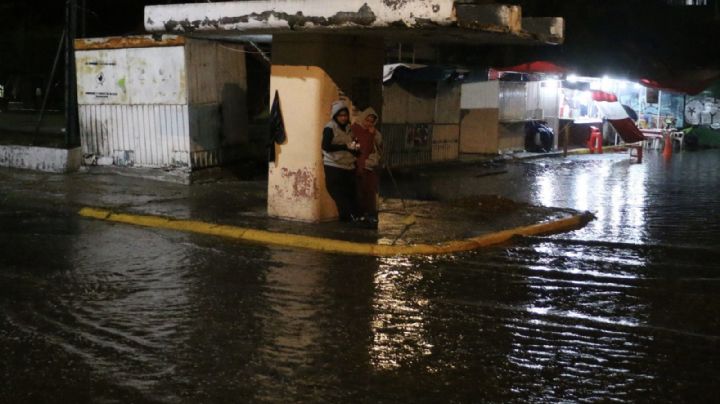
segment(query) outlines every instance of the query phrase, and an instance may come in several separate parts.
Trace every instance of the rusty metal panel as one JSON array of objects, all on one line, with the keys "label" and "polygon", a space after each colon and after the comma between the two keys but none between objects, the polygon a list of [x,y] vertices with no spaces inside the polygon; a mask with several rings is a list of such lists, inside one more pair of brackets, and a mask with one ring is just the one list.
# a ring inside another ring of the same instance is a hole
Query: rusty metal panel
[{"label": "rusty metal panel", "polygon": [[205,168],[219,165],[222,146],[221,131],[221,113],[219,104],[204,104],[202,105],[191,105],[189,108],[189,118],[191,161],[191,168],[196,169]]},{"label": "rusty metal panel", "polygon": [[396,83],[383,87],[383,121],[387,123],[399,124],[410,123],[420,123],[433,122],[436,108],[437,90],[435,83],[429,83],[415,82],[407,85],[411,91]]},{"label": "rusty metal panel", "polygon": [[458,81],[448,82],[442,81],[437,83],[437,93],[434,122],[437,124],[458,124],[460,120],[461,92],[461,85]]},{"label": "rusty metal panel", "polygon": [[80,105],[79,110],[81,141],[83,153],[113,158],[113,164],[121,166],[156,167],[190,167],[190,143],[188,113],[188,106],[181,105]]},{"label": "rusty metal panel", "polygon": [[185,37],[174,35],[164,35],[156,36],[144,35],[142,36],[108,37],[100,38],[82,38],[74,40],[75,50],[89,50],[139,48],[149,47],[182,46],[185,42]]},{"label": "rusty metal panel", "polygon": [[432,146],[433,124],[382,124],[383,146],[383,161],[388,165],[393,167],[419,165],[432,162]]},{"label": "rusty metal panel", "polygon": [[410,94],[397,83],[395,82],[391,84],[383,87],[383,109],[382,114],[383,122],[390,124],[399,124],[408,122],[407,109],[407,102]]},{"label": "rusty metal panel", "polygon": [[444,161],[455,160],[458,158],[459,148],[459,142],[460,126],[457,124],[439,125],[437,124],[433,126],[432,133],[432,161]]},{"label": "rusty metal panel", "polygon": [[186,46],[186,53],[189,101],[190,104],[218,103],[220,98],[218,94],[217,81],[217,42],[202,40],[190,40]]},{"label": "rusty metal panel", "polygon": [[149,48],[76,51],[76,55],[78,103],[82,105],[127,105],[150,104],[167,104],[174,105],[187,103],[185,60],[185,52],[183,46]]},{"label": "rusty metal panel", "polygon": [[540,82],[536,81],[534,82],[526,82],[526,110],[523,118],[528,119],[543,119],[543,110]]},{"label": "rusty metal panel", "polygon": [[549,80],[541,82],[540,87],[541,108],[543,109],[543,118],[554,117],[558,117],[559,113],[559,81],[555,80]]},{"label": "rusty metal panel", "polygon": [[510,121],[517,120],[525,120],[527,104],[527,98],[526,83],[514,82],[500,82],[499,93],[499,104],[500,120],[506,120]]}]

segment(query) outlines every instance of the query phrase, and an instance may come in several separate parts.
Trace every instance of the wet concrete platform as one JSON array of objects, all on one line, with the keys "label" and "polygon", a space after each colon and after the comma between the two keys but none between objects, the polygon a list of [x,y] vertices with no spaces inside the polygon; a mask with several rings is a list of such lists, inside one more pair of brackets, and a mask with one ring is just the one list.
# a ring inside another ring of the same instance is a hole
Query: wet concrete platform
[{"label": "wet concrete platform", "polygon": [[4,198],[0,202],[6,204],[18,203],[24,207],[32,203],[42,208],[61,209],[68,214],[76,214],[82,207],[96,207],[120,213],[161,216],[181,220],[192,220],[239,227],[365,243],[373,243],[389,245],[435,244],[475,237],[499,231],[568,217],[581,213],[574,210],[537,206],[517,202],[491,194],[443,200],[401,199],[402,195],[381,198],[378,229],[370,229],[363,225],[337,222],[315,223],[294,222],[268,217],[265,204],[267,183],[263,181],[244,181],[225,179],[190,186],[116,175],[109,173],[81,172],[63,176],[55,176],[8,169],[0,170],[0,190]]}]

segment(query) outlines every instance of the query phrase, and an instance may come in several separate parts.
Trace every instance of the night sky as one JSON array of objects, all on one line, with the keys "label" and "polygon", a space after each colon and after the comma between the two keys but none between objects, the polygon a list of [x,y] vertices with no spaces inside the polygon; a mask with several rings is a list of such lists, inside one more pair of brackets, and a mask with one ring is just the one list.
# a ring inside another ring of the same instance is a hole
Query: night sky
[{"label": "night sky", "polygon": [[[563,16],[566,20],[566,44],[561,47],[548,47],[530,52],[531,56],[551,59],[590,74],[609,72],[621,75],[672,76],[686,69],[715,68],[720,66],[720,47],[717,40],[720,35],[720,24],[716,6],[696,8],[690,7],[669,7],[660,0],[580,0],[576,1],[550,0],[519,0],[505,2],[521,4],[525,16]],[[0,5],[0,17],[4,21],[0,26],[0,80],[6,74],[16,74],[21,71],[42,74],[52,62],[64,19],[64,0],[1,0]],[[147,4],[185,3],[194,1],[134,0],[86,0],[86,37],[135,34],[143,33],[143,7]]]}]

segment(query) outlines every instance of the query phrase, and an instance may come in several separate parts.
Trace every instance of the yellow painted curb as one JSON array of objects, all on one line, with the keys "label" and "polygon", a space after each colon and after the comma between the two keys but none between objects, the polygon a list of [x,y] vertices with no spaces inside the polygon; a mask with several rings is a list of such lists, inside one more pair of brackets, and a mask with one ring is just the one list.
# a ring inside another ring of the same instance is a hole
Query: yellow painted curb
[{"label": "yellow painted curb", "polygon": [[421,255],[444,254],[471,250],[503,243],[515,236],[530,236],[564,232],[581,228],[594,218],[591,213],[586,213],[565,218],[488,234],[476,237],[439,244],[387,245],[351,242],[333,239],[275,232],[188,220],[179,220],[157,216],[116,213],[103,209],[84,207],[79,212],[80,216],[107,221],[156,228],[166,229],[224,237],[256,243],[277,245],[315,250],[326,252],[375,256]]},{"label": "yellow painted curb", "polygon": [[[607,153],[617,153],[626,151],[628,147],[624,146],[617,145],[619,146],[604,146],[603,151]],[[581,155],[592,154],[588,148],[580,148],[576,149],[568,150],[568,155]]]}]

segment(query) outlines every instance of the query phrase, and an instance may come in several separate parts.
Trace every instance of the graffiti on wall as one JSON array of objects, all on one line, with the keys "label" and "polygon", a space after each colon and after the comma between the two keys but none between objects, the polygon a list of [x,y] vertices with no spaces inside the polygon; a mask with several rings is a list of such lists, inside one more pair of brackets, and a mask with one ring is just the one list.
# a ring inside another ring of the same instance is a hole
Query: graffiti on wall
[{"label": "graffiti on wall", "polygon": [[688,97],[688,98],[685,108],[685,117],[687,124],[694,125],[707,125],[715,127],[720,127],[720,114],[717,113],[720,108],[720,99],[712,97],[700,96],[698,97]]}]

